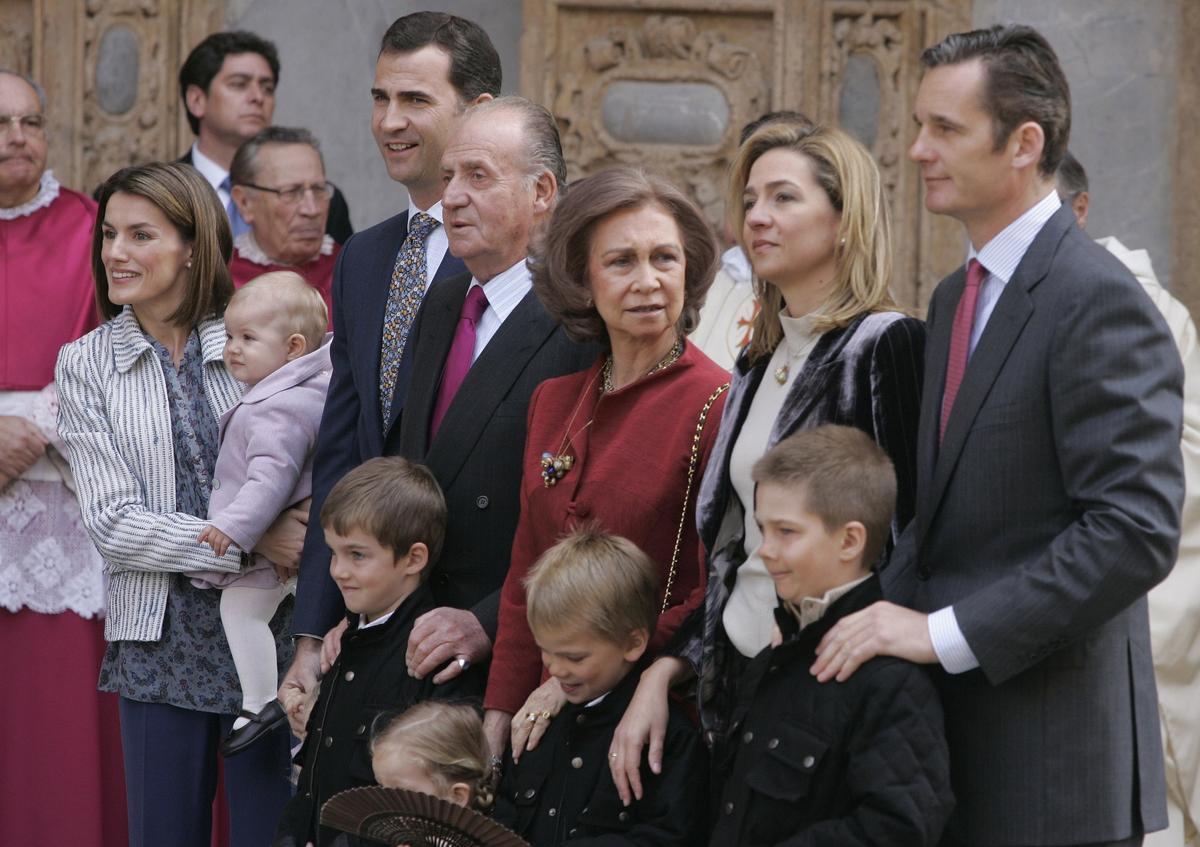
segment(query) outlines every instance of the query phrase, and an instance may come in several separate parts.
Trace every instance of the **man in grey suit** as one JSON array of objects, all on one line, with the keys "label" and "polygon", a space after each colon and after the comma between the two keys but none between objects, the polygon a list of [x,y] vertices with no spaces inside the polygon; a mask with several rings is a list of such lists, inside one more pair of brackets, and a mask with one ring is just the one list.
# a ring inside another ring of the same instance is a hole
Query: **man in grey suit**
[{"label": "man in grey suit", "polygon": [[921,56],[926,69],[915,104],[919,131],[909,156],[921,166],[928,210],[962,220],[970,243],[967,265],[941,282],[930,303],[923,404],[919,435],[917,514],[883,573],[886,601],[842,620],[820,643],[812,670],[821,680],[845,679],[870,656],[883,654],[931,664],[944,701],[957,806],[944,843],[952,845],[1133,845],[1166,823],[1162,758],[1145,595],[1172,567],[1178,542],[1183,473],[1180,453],[1182,366],[1165,323],[1124,266],[1078,231],[1071,208],[1060,203],[1053,178],[1069,139],[1069,88],[1053,50],[1039,33],[1021,25],[950,35]]}]

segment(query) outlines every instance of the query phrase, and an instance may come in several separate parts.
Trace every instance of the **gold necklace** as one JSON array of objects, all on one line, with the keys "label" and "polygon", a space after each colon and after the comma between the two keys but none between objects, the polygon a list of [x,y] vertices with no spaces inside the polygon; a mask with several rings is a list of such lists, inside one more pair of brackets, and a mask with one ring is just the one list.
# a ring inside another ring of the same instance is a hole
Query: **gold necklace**
[{"label": "gold necklace", "polygon": [[[644,374],[643,378],[665,369],[676,362],[683,353],[683,342],[680,338],[672,347],[664,357]],[[613,358],[611,353],[607,358],[602,371],[603,380],[602,385],[602,393],[610,393],[615,390],[612,377],[613,367]]]},{"label": "gold necklace", "polygon": [[574,457],[566,451],[568,445],[573,445],[573,438],[578,436],[594,422],[594,416],[572,434],[571,427],[585,399],[590,396],[599,374],[596,374],[588,384],[578,400],[566,427],[563,439],[557,452],[553,453],[546,451],[541,454],[539,464],[544,487],[549,488],[556,485],[574,465]]},{"label": "gold necklace", "polygon": [[773,375],[778,384],[783,385],[787,382],[790,371],[790,364],[801,356],[807,354],[815,345],[820,336],[813,337],[798,350],[793,350],[785,335],[783,343],[787,351],[787,357],[784,363],[775,370]]}]

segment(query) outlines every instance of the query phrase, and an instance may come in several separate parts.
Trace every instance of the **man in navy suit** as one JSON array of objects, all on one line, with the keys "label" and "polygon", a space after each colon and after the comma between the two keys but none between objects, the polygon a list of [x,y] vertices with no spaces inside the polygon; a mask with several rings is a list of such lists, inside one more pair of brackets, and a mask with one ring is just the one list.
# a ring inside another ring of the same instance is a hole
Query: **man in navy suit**
[{"label": "man in navy suit", "polygon": [[409,190],[409,209],[347,240],[333,275],[334,334],[331,350],[333,372],[315,453],[310,525],[301,559],[293,632],[297,636],[296,658],[279,691],[284,704],[311,696],[319,675],[320,638],[342,618],[341,598],[329,575],[330,556],[317,515],[329,490],[345,473],[370,458],[394,452],[412,364],[405,357],[405,344],[413,317],[429,286],[467,271],[462,262],[447,253],[448,241],[442,223],[440,158],[461,112],[469,105],[489,100],[499,93],[502,78],[499,57],[487,34],[474,23],[446,13],[418,12],[396,19],[383,38],[371,92],[374,103],[372,128],[390,177]]}]

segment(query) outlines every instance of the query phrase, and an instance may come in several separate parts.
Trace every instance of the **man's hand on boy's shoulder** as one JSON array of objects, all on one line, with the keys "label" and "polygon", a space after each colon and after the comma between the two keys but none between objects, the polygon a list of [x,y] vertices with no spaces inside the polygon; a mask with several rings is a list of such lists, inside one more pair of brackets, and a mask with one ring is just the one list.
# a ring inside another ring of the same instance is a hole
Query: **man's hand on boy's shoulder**
[{"label": "man's hand on boy's shoulder", "polygon": [[865,609],[842,618],[824,636],[816,649],[817,658],[809,670],[821,683],[834,679],[844,683],[859,667],[876,656],[891,656],[919,664],[932,664],[938,661],[929,632],[928,615],[885,601],[878,601]]},{"label": "man's hand on boy's shoulder", "polygon": [[436,684],[441,684],[455,678],[470,666],[479,664],[490,656],[492,644],[477,617],[470,611],[441,606],[419,617],[412,628],[406,654],[406,664],[409,674],[415,678],[422,679],[441,668],[432,681]]}]

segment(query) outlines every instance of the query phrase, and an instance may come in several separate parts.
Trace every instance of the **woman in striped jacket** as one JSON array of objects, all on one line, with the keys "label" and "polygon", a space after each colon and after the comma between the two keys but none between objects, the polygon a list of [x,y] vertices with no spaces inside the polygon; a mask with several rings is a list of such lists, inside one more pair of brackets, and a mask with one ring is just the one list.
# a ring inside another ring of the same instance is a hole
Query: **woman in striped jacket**
[{"label": "woman in striped jacket", "polygon": [[[177,164],[152,164],[118,171],[101,187],[91,255],[98,308],[106,323],[60,351],[56,372],[60,401],[59,426],[77,482],[83,521],[105,561],[108,584],[107,649],[101,666],[100,688],[119,694],[131,845],[208,846],[217,773],[216,748],[240,708],[240,692],[219,616],[220,593],[194,588],[187,577],[192,571],[239,571],[244,552],[233,546],[220,558],[197,541],[205,521],[218,445],[218,420],[240,397],[243,387],[227,372],[222,356],[226,333],[221,316],[233,290],[227,266],[232,242],[225,213],[213,191],[193,168]],[[224,767],[234,846],[267,844],[288,794],[288,736],[283,728]],[[284,633],[291,606],[273,622]],[[277,547],[271,547],[270,559],[285,561]]]}]

